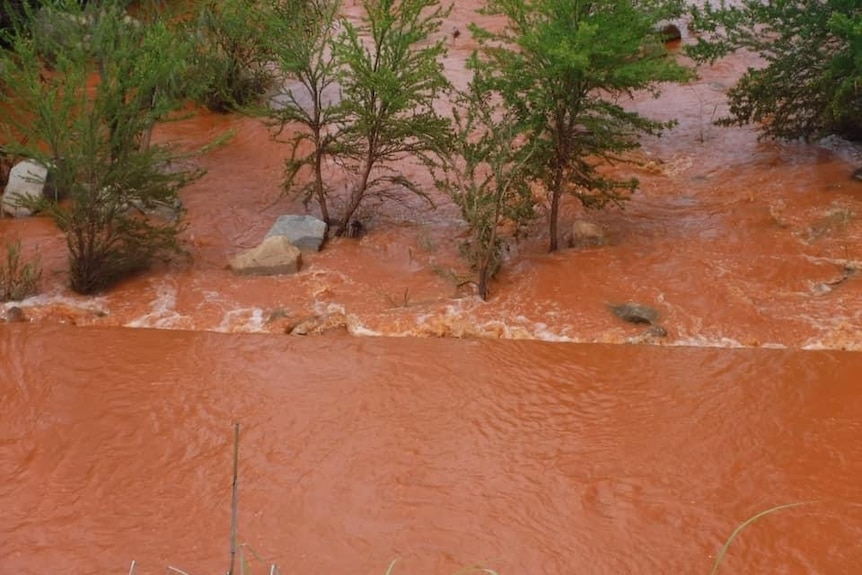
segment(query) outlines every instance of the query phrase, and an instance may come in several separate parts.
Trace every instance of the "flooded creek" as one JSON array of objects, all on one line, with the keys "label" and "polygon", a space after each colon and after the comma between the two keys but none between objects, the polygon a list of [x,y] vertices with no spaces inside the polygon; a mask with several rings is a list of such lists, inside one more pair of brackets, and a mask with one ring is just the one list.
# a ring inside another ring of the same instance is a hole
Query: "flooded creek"
[{"label": "flooded creek", "polygon": [[[761,511],[787,503],[804,503],[757,520],[733,543],[720,573],[853,573],[862,559],[862,442],[862,273],[862,184],[849,178],[862,163],[860,149],[839,140],[803,144],[758,141],[755,130],[711,125],[724,111],[724,92],[750,62],[736,56],[701,70],[698,80],[629,104],[652,117],[680,121],[661,138],[644,140],[640,165],[613,168],[642,182],[626,208],[586,213],[572,201],[563,205],[562,226],[582,217],[603,227],[608,245],[548,253],[544,218],[511,251],[486,303],[457,286],[471,273],[457,251],[465,230],[452,204],[387,206],[364,217],[368,233],[360,239],[332,239],[292,277],[237,277],[225,268],[229,257],[258,244],[279,214],[305,212],[301,204],[281,195],[282,165],[287,152],[256,119],[203,113],[161,127],[154,137],[196,149],[227,133],[228,142],[197,159],[208,174],[181,193],[190,224],[184,238],[191,258],[154,268],[97,297],[82,298],[67,291],[64,238],[46,218],[0,219],[2,237],[22,239],[26,255],[38,254],[44,270],[40,294],[20,304],[30,323],[0,325],[0,574],[124,574],[135,559],[137,575],[164,573],[168,564],[193,575],[224,572],[228,566],[232,421],[242,423],[239,540],[287,573],[381,574],[397,558],[394,574],[450,574],[474,564],[505,574],[705,574],[734,528]],[[621,322],[607,306],[633,300],[656,308],[668,336],[644,339],[644,327]],[[451,46],[445,69],[456,82],[466,79],[463,63],[475,43],[464,33]],[[285,331],[308,317],[332,319],[323,337],[284,336]],[[455,8],[446,32],[472,19],[472,1]]]}]

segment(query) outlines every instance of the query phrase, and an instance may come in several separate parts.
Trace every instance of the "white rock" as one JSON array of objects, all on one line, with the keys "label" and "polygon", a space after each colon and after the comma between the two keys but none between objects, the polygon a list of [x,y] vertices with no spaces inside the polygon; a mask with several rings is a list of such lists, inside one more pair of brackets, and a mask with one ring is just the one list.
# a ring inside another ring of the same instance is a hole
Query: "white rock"
[{"label": "white rock", "polygon": [[48,172],[46,167],[33,161],[25,160],[17,164],[10,170],[9,177],[2,199],[2,211],[14,217],[26,217],[32,215],[32,211],[21,202],[36,201],[43,197],[45,184]]},{"label": "white rock", "polygon": [[229,266],[235,273],[243,275],[275,275],[296,273],[300,269],[301,263],[301,251],[284,236],[274,236],[265,239],[260,245],[245,251],[231,259]]}]

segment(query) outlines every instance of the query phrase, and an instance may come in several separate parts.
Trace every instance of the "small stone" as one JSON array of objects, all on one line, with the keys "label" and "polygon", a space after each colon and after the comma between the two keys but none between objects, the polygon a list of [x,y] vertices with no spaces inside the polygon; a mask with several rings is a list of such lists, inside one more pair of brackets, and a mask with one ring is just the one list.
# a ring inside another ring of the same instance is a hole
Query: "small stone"
[{"label": "small stone", "polygon": [[664,327],[660,325],[652,325],[645,331],[646,335],[653,337],[668,337],[668,332]]},{"label": "small stone", "polygon": [[13,323],[29,321],[21,308],[16,306],[12,306],[6,310],[6,317],[5,321],[9,323]]},{"label": "small stone", "polygon": [[332,312],[329,313],[307,317],[292,325],[288,325],[285,329],[285,334],[296,336],[345,334],[349,333],[347,318],[343,312]]},{"label": "small stone", "polygon": [[610,305],[609,308],[614,315],[627,322],[635,324],[652,324],[658,319],[659,315],[658,311],[653,308],[640,304],[629,302],[628,303],[617,305]]}]

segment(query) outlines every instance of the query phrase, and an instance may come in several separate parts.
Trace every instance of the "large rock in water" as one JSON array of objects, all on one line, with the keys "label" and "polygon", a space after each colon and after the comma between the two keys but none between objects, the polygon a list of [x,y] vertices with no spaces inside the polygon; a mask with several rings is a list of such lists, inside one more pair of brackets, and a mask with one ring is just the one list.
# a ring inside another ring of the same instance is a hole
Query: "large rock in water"
[{"label": "large rock in water", "polygon": [[274,236],[265,239],[261,244],[254,248],[247,250],[232,258],[229,265],[234,272],[243,275],[275,275],[296,273],[300,269],[301,263],[301,251],[284,236]]},{"label": "large rock in water", "polygon": [[600,226],[594,223],[578,219],[573,222],[571,234],[569,243],[571,247],[578,247],[601,246],[607,243],[604,231]]},{"label": "large rock in water", "polygon": [[48,171],[47,167],[33,161],[25,160],[15,165],[10,171],[8,181],[2,199],[2,211],[15,217],[26,217],[32,215],[32,211],[24,205],[28,202],[37,201],[43,198],[46,180],[48,176]]},{"label": "large rock in water", "polygon": [[287,238],[294,246],[304,251],[319,251],[326,236],[326,223],[314,217],[305,215],[284,215],[279,217],[264,237],[269,238],[279,236]]}]

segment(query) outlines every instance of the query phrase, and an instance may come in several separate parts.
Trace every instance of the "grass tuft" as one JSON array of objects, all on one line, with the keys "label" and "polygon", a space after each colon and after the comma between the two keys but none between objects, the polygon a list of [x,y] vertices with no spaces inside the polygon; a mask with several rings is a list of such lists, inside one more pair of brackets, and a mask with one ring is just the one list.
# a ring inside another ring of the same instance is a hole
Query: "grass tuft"
[{"label": "grass tuft", "polygon": [[5,248],[6,256],[4,261],[0,261],[0,302],[7,301],[19,301],[36,292],[38,283],[41,277],[41,269],[37,261],[23,262],[21,258],[21,241],[6,242]]}]

